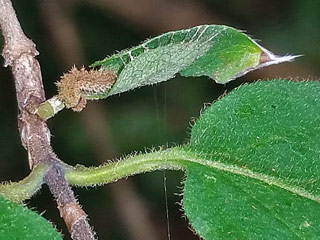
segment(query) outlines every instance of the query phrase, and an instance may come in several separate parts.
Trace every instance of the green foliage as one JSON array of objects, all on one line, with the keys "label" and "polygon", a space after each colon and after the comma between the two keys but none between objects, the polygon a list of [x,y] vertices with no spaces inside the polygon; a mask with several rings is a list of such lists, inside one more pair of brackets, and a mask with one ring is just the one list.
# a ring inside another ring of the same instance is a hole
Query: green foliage
[{"label": "green foliage", "polygon": [[6,200],[0,195],[0,240],[21,240],[19,239],[27,240],[46,240],[50,239],[55,240],[62,240],[61,236],[55,230],[50,223],[40,216],[34,212],[23,206],[19,204],[13,203]]},{"label": "green foliage", "polygon": [[[166,33],[146,41],[140,45],[106,58],[104,60],[95,62],[91,67],[98,67],[100,71],[89,71],[72,69],[69,73],[64,75],[58,84],[59,88],[58,96],[52,98],[41,104],[36,113],[42,118],[46,120],[54,115],[65,107],[72,108],[76,111],[81,111],[85,105],[85,99],[101,99],[146,85],[150,85],[169,80],[179,73],[183,76],[207,76],[219,83],[226,83],[249,72],[262,67],[293,60],[296,56],[288,56],[282,57],[276,56],[259,45],[247,36],[239,31],[233,28],[221,25],[202,25],[188,29],[180,30]],[[106,76],[101,72],[105,71]],[[101,78],[97,78],[98,74]]]},{"label": "green foliage", "polygon": [[[208,161],[207,166],[191,165],[187,167],[187,178],[185,184],[183,201],[186,214],[194,229],[205,239],[316,239],[320,234],[320,205],[319,159],[320,155],[320,101],[319,96],[320,86],[319,82],[294,82],[277,80],[246,85],[240,87],[208,108],[196,122],[192,129],[191,142],[184,148],[201,159]],[[215,163],[210,168],[210,161]]]},{"label": "green foliage", "polygon": [[[108,183],[131,175],[161,169],[186,170],[186,178],[183,199],[183,208],[193,228],[203,239],[305,239],[314,238],[320,235],[319,223],[320,207],[320,186],[318,172],[320,129],[319,104],[318,95],[320,87],[318,82],[295,82],[274,80],[242,86],[214,104],[205,111],[193,126],[190,143],[184,146],[128,157],[127,159],[93,168],[63,166],[66,179],[71,185],[86,186]],[[85,104],[85,99],[97,99],[124,92],[135,88],[168,80],[178,73],[183,76],[207,76],[219,83],[226,83],[250,71],[266,66],[292,60],[294,57],[277,57],[237,30],[226,26],[205,25],[183,30],[166,33],[147,41],[136,47],[126,50],[91,65],[112,73],[115,79],[111,88],[105,86],[103,81],[94,81],[89,77],[81,82],[81,76],[68,82],[72,97],[80,100],[75,102],[75,106]],[[23,214],[35,214],[18,205],[2,200],[2,206],[0,234],[14,238],[14,234],[23,234],[13,229],[16,227],[33,234],[33,228],[21,227],[20,223],[29,224]],[[42,185],[43,168],[35,178],[29,177],[25,182],[0,186],[0,192],[8,198],[18,201],[30,196]],[[62,109],[67,103],[57,96],[42,104],[38,111],[40,117],[47,119]],[[24,239],[39,239],[43,236],[52,234],[56,240],[61,238],[49,225],[34,233],[40,235],[24,235]],[[24,193],[23,184],[30,187]],[[89,75],[97,71],[85,72]]]},{"label": "green foliage", "polygon": [[100,67],[102,70],[115,72],[118,77],[111,90],[99,97],[105,97],[127,91],[134,88],[149,85],[168,80],[178,73],[184,76],[207,76],[219,83],[226,83],[254,69],[265,66],[291,60],[293,57],[284,57],[282,58],[275,56],[260,46],[244,34],[233,28],[219,25],[202,25],[188,29],[170,32],[161,35],[146,41],[140,45],[121,52],[91,65],[91,67]]}]

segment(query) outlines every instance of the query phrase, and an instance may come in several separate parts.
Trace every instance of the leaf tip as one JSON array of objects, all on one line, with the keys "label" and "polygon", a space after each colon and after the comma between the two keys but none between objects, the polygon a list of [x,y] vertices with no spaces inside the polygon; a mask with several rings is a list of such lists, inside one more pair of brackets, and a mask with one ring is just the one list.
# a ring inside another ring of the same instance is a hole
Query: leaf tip
[{"label": "leaf tip", "polygon": [[262,52],[260,56],[258,68],[262,68],[263,67],[281,63],[288,62],[292,62],[297,58],[302,56],[304,55],[288,55],[282,56],[276,55],[269,51],[263,48],[262,47]]},{"label": "leaf tip", "polygon": [[261,68],[263,67],[286,62],[291,62],[298,57],[304,56],[302,55],[289,55],[281,56],[273,54],[273,53],[260,45],[255,41],[251,39],[252,41],[261,51],[259,62],[257,68]]}]

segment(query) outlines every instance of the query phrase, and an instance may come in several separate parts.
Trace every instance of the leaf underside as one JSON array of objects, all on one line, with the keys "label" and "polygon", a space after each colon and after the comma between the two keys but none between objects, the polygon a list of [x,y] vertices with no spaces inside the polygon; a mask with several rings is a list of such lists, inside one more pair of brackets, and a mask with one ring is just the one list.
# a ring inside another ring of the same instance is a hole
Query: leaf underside
[{"label": "leaf underside", "polygon": [[87,93],[87,98],[103,98],[139,87],[153,84],[171,79],[178,73],[184,76],[207,76],[219,83],[226,83],[248,72],[261,67],[292,60],[295,57],[278,57],[260,46],[244,34],[233,28],[221,25],[202,25],[188,29],[171,32],[166,33],[146,41],[140,45],[121,52],[105,59],[94,63],[90,67],[95,67],[105,71],[112,71],[118,76],[111,90],[106,92]]},{"label": "leaf underside", "polygon": [[205,239],[317,239],[320,235],[320,185],[319,168],[320,146],[320,82],[295,82],[274,80],[246,85],[242,86],[210,106],[195,123],[192,129],[191,139],[189,144],[185,146],[184,150],[201,160],[202,164],[194,163],[187,165],[187,177],[185,183],[183,202],[184,209],[190,223],[199,235]]},{"label": "leaf underside", "polygon": [[0,240],[21,240],[19,239],[27,240],[62,240],[62,238],[56,231],[49,222],[34,212],[23,206],[19,204],[13,203],[6,200],[0,195]]},{"label": "leaf underside", "polygon": [[[86,100],[96,100],[105,98],[147,85],[153,85],[171,79],[177,74],[187,77],[207,76],[217,82],[223,84],[233,80],[251,71],[267,66],[293,60],[297,56],[277,56],[262,47],[243,33],[231,27],[220,25],[201,25],[192,28],[165,33],[144,42],[137,46],[93,63],[90,67],[95,68],[90,71],[73,69],[68,73],[63,75],[58,84],[58,95],[41,104],[37,110],[37,114],[43,119],[47,120],[65,107],[71,108],[75,111],[81,111],[85,106]],[[97,76],[104,76],[98,80]]]}]

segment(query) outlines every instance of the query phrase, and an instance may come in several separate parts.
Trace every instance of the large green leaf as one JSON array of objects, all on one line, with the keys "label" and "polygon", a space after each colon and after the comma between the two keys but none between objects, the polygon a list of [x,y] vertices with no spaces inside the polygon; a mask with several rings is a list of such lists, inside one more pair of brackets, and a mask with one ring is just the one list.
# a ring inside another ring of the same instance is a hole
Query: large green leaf
[{"label": "large green leaf", "polygon": [[320,82],[293,82],[280,80],[263,82],[242,86],[208,108],[194,124],[190,142],[185,148],[195,159],[192,164],[187,164],[187,178],[185,182],[183,201],[184,210],[192,226],[200,236],[207,240],[218,239],[319,239],[320,233],[320,126]]},{"label": "large green leaf", "polygon": [[25,207],[19,204],[13,203],[6,200],[0,195],[0,239],[3,240],[53,240],[62,240],[61,236],[57,232],[48,221],[43,218],[37,214]]}]

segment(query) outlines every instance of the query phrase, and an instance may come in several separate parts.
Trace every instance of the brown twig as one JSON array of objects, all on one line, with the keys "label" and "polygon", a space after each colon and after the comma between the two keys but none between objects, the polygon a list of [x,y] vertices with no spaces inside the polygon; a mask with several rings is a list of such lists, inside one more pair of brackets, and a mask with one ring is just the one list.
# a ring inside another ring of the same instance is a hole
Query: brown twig
[{"label": "brown twig", "polygon": [[77,202],[73,192],[66,182],[64,178],[64,174],[60,166],[52,165],[51,169],[49,170],[44,179],[49,186],[51,192],[54,196],[56,200],[60,214],[60,215],[64,220],[71,234],[71,238],[75,240],[89,240],[94,239],[94,234],[87,220],[87,216],[81,208]]},{"label": "brown twig", "polygon": [[73,192],[64,178],[64,174],[61,167],[62,163],[53,152],[50,143],[50,132],[45,122],[38,118],[33,112],[36,108],[45,98],[41,74],[40,66],[35,57],[38,55],[35,45],[23,32],[10,0],[0,0],[0,25],[4,39],[4,48],[2,54],[5,61],[5,66],[11,66],[13,77],[15,82],[17,103],[19,111],[18,120],[18,126],[20,133],[22,143],[28,154],[29,166],[32,168],[39,163],[46,163],[51,166],[44,177],[44,181],[48,186],[57,201],[58,208],[74,240],[85,240],[94,239],[94,235],[86,219],[86,215],[78,204]]}]

